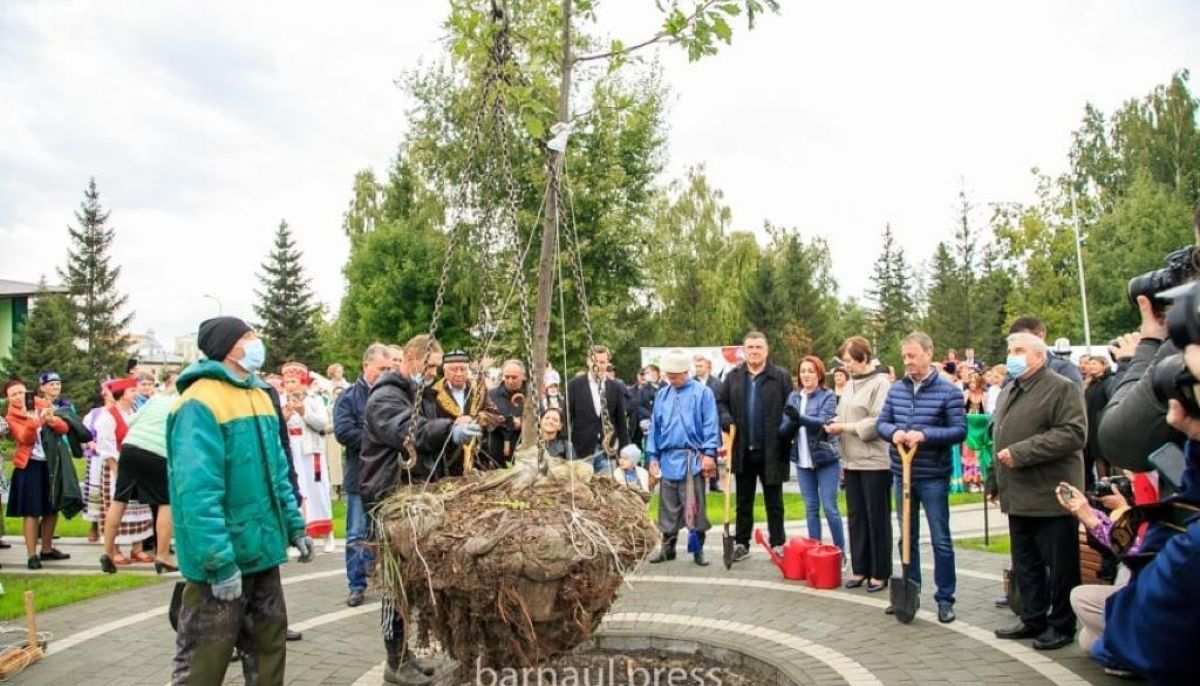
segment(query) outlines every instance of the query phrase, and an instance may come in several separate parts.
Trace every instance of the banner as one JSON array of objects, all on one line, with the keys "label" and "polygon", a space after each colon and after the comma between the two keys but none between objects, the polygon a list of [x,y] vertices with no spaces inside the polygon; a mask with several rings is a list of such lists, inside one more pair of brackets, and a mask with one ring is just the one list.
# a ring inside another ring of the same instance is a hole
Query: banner
[{"label": "banner", "polygon": [[[712,364],[712,375],[719,379],[723,379],[726,373],[744,361],[744,354],[742,345],[733,345],[729,346],[701,347],[680,347],[690,359],[697,355],[701,355],[707,358]],[[641,347],[641,365],[639,369],[649,364],[661,365],[662,358],[671,347]],[[689,373],[695,374],[694,363],[689,363]]]}]

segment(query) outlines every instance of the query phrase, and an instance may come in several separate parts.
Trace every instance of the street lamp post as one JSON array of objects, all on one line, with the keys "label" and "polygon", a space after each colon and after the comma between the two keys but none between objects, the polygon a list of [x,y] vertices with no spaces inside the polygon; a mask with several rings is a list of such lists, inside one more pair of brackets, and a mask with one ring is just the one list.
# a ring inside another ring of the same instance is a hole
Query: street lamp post
[{"label": "street lamp post", "polygon": [[1091,340],[1086,287],[1082,254],[1082,239],[1079,224],[1078,213],[1074,189],[1071,189],[1072,227],[1074,233],[1075,247],[1077,259],[1078,277],[1081,299],[1085,343],[1089,356],[1091,353]]},{"label": "street lamp post", "polygon": [[220,300],[217,296],[210,294],[203,294],[203,297],[212,299],[216,302],[218,309],[218,316],[223,316],[223,309],[222,304]]}]

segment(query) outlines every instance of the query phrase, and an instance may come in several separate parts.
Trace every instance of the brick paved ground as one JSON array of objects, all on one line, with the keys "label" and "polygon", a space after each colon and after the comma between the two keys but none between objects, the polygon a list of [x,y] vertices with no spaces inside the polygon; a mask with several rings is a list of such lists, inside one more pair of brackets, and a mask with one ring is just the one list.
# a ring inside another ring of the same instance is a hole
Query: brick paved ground
[{"label": "brick paved ground", "polygon": [[[704,646],[707,650],[736,650],[802,684],[1071,684],[1075,683],[1116,684],[1073,646],[1046,655],[1032,650],[1027,643],[996,640],[991,630],[1014,621],[1010,612],[993,607],[1004,557],[955,549],[959,566],[957,623],[942,626],[926,611],[912,624],[904,627],[882,612],[887,598],[857,590],[814,591],[802,583],[786,582],[761,551],[728,572],[720,566],[720,533],[715,529],[708,544],[713,566],[702,570],[684,559],[662,565],[644,565],[622,593],[600,632],[604,645]],[[168,683],[174,637],[164,616],[172,585],[164,583],[43,613],[39,627],[54,634],[48,657],[11,681],[16,684],[162,685]],[[378,634],[378,606],[375,600],[353,611],[344,606],[345,583],[341,554],[322,555],[311,565],[288,564],[283,570],[291,624],[304,632],[303,642],[289,644],[288,684],[380,684],[381,643]],[[72,561],[46,566],[91,573],[99,548],[65,540],[61,547],[74,555]],[[952,515],[954,529],[977,536],[979,506]],[[7,580],[24,559],[21,551],[7,550],[0,557]],[[932,608],[932,572],[926,571],[925,609]],[[226,683],[243,683],[235,664]],[[790,523],[788,533],[802,533],[801,523]],[[993,531],[1004,526],[997,515],[992,520]],[[922,559],[928,565],[933,558],[926,546]],[[5,623],[7,630],[20,627],[16,621]]]}]

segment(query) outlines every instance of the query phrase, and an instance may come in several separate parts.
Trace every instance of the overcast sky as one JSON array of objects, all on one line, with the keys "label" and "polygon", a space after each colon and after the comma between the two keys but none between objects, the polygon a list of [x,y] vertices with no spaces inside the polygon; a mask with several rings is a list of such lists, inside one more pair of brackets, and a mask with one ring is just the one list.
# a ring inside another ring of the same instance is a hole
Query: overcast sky
[{"label": "overcast sky", "polygon": [[[335,308],[344,288],[341,270],[348,248],[339,226],[354,172],[367,166],[383,171],[405,131],[406,97],[392,82],[403,73],[438,57],[446,4],[432,0],[359,0],[352,2],[1,0],[0,5],[0,278],[34,281],[66,263],[67,231],[90,175],[95,176],[117,236],[112,253],[139,333],[151,327],[167,347],[218,309],[251,319],[257,271],[281,217],[292,225],[319,297]],[[1064,167],[1070,136],[1088,101],[1107,111],[1165,81],[1180,67],[1200,73],[1200,2],[1175,1],[782,2],[781,14],[764,18],[753,33],[737,28],[733,47],[691,65],[677,48],[662,49],[665,79],[671,88],[667,181],[702,162],[712,182],[724,191],[738,228],[758,228],[765,219],[828,239],[842,294],[858,295],[866,288],[883,224],[890,221],[909,253],[925,259],[936,241],[951,236],[961,178],[983,219],[988,202],[1031,200],[1033,166],[1054,172]],[[658,22],[653,0],[608,0],[598,3],[604,31],[631,43],[652,33]]]}]

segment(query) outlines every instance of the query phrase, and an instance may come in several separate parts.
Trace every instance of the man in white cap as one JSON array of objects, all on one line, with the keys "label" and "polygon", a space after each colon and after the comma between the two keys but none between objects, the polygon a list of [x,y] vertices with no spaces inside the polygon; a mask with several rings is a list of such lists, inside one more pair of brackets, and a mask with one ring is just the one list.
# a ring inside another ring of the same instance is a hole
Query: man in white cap
[{"label": "man in white cap", "polygon": [[711,526],[706,515],[705,498],[705,480],[716,473],[716,456],[720,443],[719,419],[715,397],[711,389],[688,376],[689,357],[682,349],[671,349],[663,357],[662,368],[669,381],[657,393],[647,437],[646,448],[650,476],[661,480],[659,523],[662,533],[662,547],[649,561],[654,564],[674,559],[678,532],[684,526],[692,532],[688,551],[692,553],[696,564],[702,566],[708,565],[703,549],[706,532]]}]

